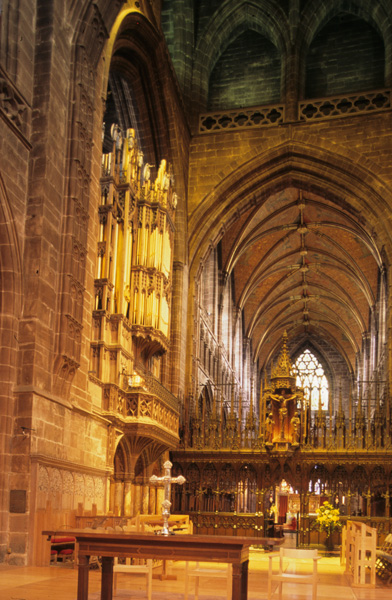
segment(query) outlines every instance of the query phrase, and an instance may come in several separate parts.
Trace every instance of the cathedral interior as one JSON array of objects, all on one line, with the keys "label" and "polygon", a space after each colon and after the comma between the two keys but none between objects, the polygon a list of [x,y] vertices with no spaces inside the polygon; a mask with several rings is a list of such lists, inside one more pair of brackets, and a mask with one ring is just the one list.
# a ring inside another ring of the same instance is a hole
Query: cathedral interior
[{"label": "cathedral interior", "polygon": [[75,525],[76,514],[112,515],[122,518],[161,513],[161,491],[149,481],[171,460],[173,476],[187,480],[171,490],[172,512],[189,515],[196,533],[265,537],[271,527],[295,527],[301,546],[317,542],[320,534],[311,528],[316,510],[326,499],[338,507],[343,519],[359,519],[377,529],[380,542],[391,532],[390,501],[392,490],[391,366],[392,158],[392,0],[332,0],[3,0],[0,4],[0,374],[0,561],[12,565],[35,565],[42,530]]}]

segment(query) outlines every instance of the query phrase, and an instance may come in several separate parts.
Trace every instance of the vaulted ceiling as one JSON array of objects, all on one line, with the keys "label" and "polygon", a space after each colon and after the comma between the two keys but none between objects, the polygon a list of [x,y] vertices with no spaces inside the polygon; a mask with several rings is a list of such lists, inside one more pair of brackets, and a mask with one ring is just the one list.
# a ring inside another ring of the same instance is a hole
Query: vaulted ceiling
[{"label": "vaulted ceiling", "polygon": [[354,369],[356,356],[361,349],[363,335],[370,330],[371,311],[375,306],[378,294],[380,258],[379,252],[360,215],[333,203],[324,197],[294,188],[287,188],[244,213],[229,229],[221,240],[223,270],[232,274],[234,281],[235,303],[242,310],[245,336],[251,339],[254,357],[259,359],[261,365],[266,364],[279,346],[283,331],[287,331],[289,338],[303,341],[321,338],[328,341]]},{"label": "vaulted ceiling", "polygon": [[[339,138],[317,133],[309,152],[313,152],[321,136],[336,170],[329,176],[329,190],[325,185],[323,170],[328,171],[324,154],[318,157],[316,179],[307,173],[302,161],[295,161],[298,176],[274,187],[269,180],[275,176],[267,156],[260,164],[260,173],[271,168],[271,175],[253,174],[252,167],[240,166],[249,147],[242,139],[244,149],[232,164],[224,163],[226,156],[232,157],[231,144],[240,146],[239,137],[224,143],[222,138],[205,138],[191,147],[189,179],[197,172],[188,189],[188,211],[189,253],[192,276],[197,273],[212,247],[220,243],[222,271],[233,281],[234,305],[243,312],[243,336],[251,341],[253,359],[263,368],[279,350],[283,332],[287,331],[292,350],[322,340],[343,358],[350,373],[356,372],[356,362],[371,328],[372,317],[378,308],[380,279],[383,263],[373,230],[382,208],[376,214],[371,207],[365,217],[358,208],[367,206],[367,199],[360,201],[344,189],[336,194],[342,153],[349,156],[344,177],[351,178],[353,166],[358,160]],[[374,89],[384,84],[384,50],[381,14],[370,14],[366,2],[352,3],[337,0],[329,10],[314,1],[299,14],[291,2],[231,0],[204,0],[200,2],[165,0],[162,4],[162,26],[188,114],[236,106],[248,106],[278,101],[288,77],[293,33],[300,47],[297,92],[310,98],[356,90]],[[106,118],[120,111],[120,101],[124,96],[130,124],[138,129],[146,159],[155,164],[169,155],[161,129],[149,124],[158,120],[151,106],[159,106],[158,97],[152,97],[152,78],[145,75],[150,60],[135,62],[132,43],[137,46],[143,24],[130,16],[121,29],[114,50]],[[238,185],[227,176],[227,185],[208,173],[210,157],[214,155],[214,142],[219,160],[214,164],[215,172],[227,174],[239,167]],[[259,153],[278,142],[268,139],[268,132],[260,136]],[[303,146],[308,143],[308,134],[302,133]],[[343,55],[343,68],[335,67]],[[136,84],[138,73],[144,85]],[[354,50],[360,41],[361,53]],[[302,134],[297,126],[296,137]],[[257,195],[257,202],[248,199]],[[255,176],[254,185],[248,182]]]}]

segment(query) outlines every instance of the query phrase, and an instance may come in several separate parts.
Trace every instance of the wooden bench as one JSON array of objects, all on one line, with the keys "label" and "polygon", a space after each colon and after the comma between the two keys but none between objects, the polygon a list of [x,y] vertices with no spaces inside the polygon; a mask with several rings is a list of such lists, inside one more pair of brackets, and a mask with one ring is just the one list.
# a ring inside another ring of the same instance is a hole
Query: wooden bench
[{"label": "wooden bench", "polygon": [[69,561],[73,561],[74,557],[75,549],[75,537],[63,535],[64,536],[52,536],[50,542],[51,540],[51,560],[56,563],[59,559],[63,562]]}]

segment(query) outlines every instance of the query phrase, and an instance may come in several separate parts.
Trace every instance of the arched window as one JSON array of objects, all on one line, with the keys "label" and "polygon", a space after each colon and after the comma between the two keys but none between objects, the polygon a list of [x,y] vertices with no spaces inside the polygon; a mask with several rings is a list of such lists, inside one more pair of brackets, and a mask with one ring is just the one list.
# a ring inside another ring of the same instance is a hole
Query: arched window
[{"label": "arched window", "polygon": [[296,381],[296,385],[304,389],[305,398],[311,399],[311,410],[318,410],[320,396],[321,398],[321,406],[324,411],[328,410],[329,392],[329,388],[327,379],[324,373],[323,367],[316,357],[307,348],[297,359],[294,366],[297,374]]}]

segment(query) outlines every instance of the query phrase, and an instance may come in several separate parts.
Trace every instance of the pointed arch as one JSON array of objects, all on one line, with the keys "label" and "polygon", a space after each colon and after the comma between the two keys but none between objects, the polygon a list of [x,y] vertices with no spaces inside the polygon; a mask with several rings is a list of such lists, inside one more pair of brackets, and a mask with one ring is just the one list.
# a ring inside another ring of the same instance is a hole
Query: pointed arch
[{"label": "pointed arch", "polygon": [[204,262],[206,254],[216,245],[223,234],[238,217],[255,204],[262,203],[268,195],[292,184],[305,191],[314,190],[337,204],[347,205],[346,196],[350,196],[350,207],[353,215],[361,215],[368,223],[369,229],[379,232],[381,244],[385,244],[388,255],[392,252],[391,234],[383,222],[383,216],[392,200],[392,192],[383,182],[381,173],[377,164],[366,160],[343,146],[332,148],[317,147],[308,142],[297,140],[290,140],[260,154],[256,152],[249,156],[245,156],[241,166],[234,165],[228,177],[223,174],[221,180],[211,192],[200,201],[189,218],[191,275],[195,276],[200,264]]},{"label": "pointed arch", "polygon": [[297,372],[297,378],[296,382],[298,387],[304,389],[304,394],[306,398],[310,399],[310,405],[312,410],[317,410],[320,401],[322,410],[327,411],[329,403],[329,383],[325,373],[324,367],[322,363],[311,351],[308,347],[295,359],[294,366]]},{"label": "pointed arch", "polygon": [[257,4],[248,0],[240,0],[235,7],[228,1],[224,2],[220,10],[216,12],[198,41],[195,51],[195,63],[193,85],[193,93],[195,101],[201,109],[205,108],[208,95],[208,83],[211,72],[222,51],[241,33],[249,29],[261,34],[271,41],[278,49],[281,55],[286,55],[289,28],[286,13],[276,4],[272,6],[263,0]]}]

